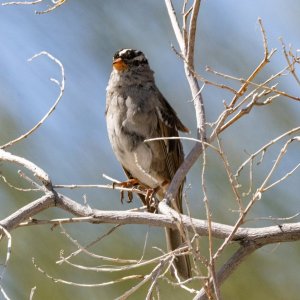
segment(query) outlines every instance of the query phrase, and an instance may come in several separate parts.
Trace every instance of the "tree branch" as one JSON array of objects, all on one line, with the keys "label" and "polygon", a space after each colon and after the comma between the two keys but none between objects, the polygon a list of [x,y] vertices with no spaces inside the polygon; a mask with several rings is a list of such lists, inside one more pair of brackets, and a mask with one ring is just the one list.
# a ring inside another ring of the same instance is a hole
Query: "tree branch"
[{"label": "tree branch", "polygon": [[[244,260],[245,258],[259,248],[259,246],[254,242],[249,242],[247,243],[243,243],[239,249],[233,254],[223,266],[220,270],[217,275],[217,280],[220,285],[229,277]],[[202,288],[199,292],[193,299],[194,300],[208,300],[208,297],[206,292],[204,288]],[[212,283],[211,279],[206,288],[206,289],[210,290],[212,287]]]},{"label": "tree branch", "polygon": [[1,149],[0,150],[0,161],[6,161],[11,162],[24,167],[33,173],[33,175],[43,183],[45,187],[47,187],[52,186],[50,178],[48,174],[42,169],[30,161],[22,157],[14,155],[8,152]]},{"label": "tree branch", "polygon": [[60,81],[56,80],[58,79],[50,78],[50,82],[51,81],[58,85],[59,89],[59,94],[51,108],[49,110],[38,123],[33,126],[32,128],[22,135],[15,139],[10,141],[4,145],[0,146],[0,149],[4,149],[13,145],[20,141],[25,139],[39,128],[45,121],[53,112],[55,110],[63,95],[65,87],[65,77],[64,68],[61,62],[56,58],[49,53],[45,51],[43,51],[37,54],[36,54],[27,61],[31,61],[36,58],[43,55],[47,56],[47,57],[53,61],[60,67],[61,75],[61,79]]},{"label": "tree branch", "polygon": [[[193,57],[195,42],[196,25],[197,21],[198,13],[200,6],[200,0],[195,0],[191,12],[192,13],[189,31],[189,37],[187,40],[188,46],[182,35],[173,5],[171,0],[165,0],[166,7],[180,48],[183,59],[185,72],[191,91],[195,108],[198,133],[198,137],[202,142],[206,140],[205,119],[205,114],[204,105],[198,82],[193,72],[190,71],[190,66],[194,66],[194,57]],[[187,173],[197,160],[203,151],[203,147],[202,143],[196,143],[174,176],[166,194],[166,201],[169,203],[176,198],[177,192]]]},{"label": "tree branch", "polygon": [[[58,207],[70,213],[75,216],[86,217],[94,217],[92,218],[87,218],[85,222],[94,223],[125,224],[141,224],[159,227],[168,227],[176,230],[178,221],[182,222],[185,227],[191,232],[195,232],[201,236],[208,236],[208,225],[206,220],[195,219],[185,215],[179,214],[165,203],[161,207],[163,214],[156,214],[145,212],[115,211],[104,211],[87,207],[78,203],[66,196],[58,193],[57,195],[49,193],[30,203],[24,206],[6,218],[0,221],[0,226],[4,227],[7,231],[11,231],[19,226],[23,222],[33,217],[38,213],[52,207]],[[232,241],[243,242],[252,241],[261,247],[267,244],[300,240],[300,222],[295,223],[289,223],[259,228],[238,228],[232,238]],[[211,222],[211,233],[214,238],[224,239],[230,235],[234,227],[219,223]]]}]

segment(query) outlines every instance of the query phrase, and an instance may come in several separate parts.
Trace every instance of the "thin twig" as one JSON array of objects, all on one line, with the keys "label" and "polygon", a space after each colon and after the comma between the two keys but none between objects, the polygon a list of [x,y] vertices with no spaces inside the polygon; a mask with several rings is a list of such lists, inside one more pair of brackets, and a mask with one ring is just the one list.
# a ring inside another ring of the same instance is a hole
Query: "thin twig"
[{"label": "thin twig", "polygon": [[[208,71],[216,75],[222,76],[222,77],[233,80],[238,81],[242,83],[246,83],[255,87],[258,89],[259,88],[267,90],[268,92],[272,92],[282,96],[296,101],[300,101],[300,97],[294,96],[283,91],[276,89],[275,86],[270,87],[266,85],[268,83],[272,81],[276,78],[280,76],[283,76],[284,72],[289,69],[288,65],[274,75],[270,76],[264,83],[259,84],[252,81],[248,79],[240,78],[220,72],[213,70],[209,67],[206,68],[206,71]],[[211,82],[207,82],[205,83],[216,85]],[[199,78],[203,78],[199,75],[195,75]],[[235,92],[236,95],[239,95],[239,92]],[[230,105],[226,105],[231,108],[231,103]],[[234,91],[236,90],[231,90]]]},{"label": "thin twig", "polygon": [[[184,66],[185,72],[191,91],[196,114],[197,128],[197,134],[201,141],[205,141],[206,139],[205,116],[204,105],[201,93],[199,93],[200,89],[198,82],[194,75],[190,72],[190,68],[187,62],[186,56],[187,50],[188,45],[185,44],[180,30],[179,25],[173,5],[171,0],[165,0],[165,2],[168,14],[181,51],[181,53],[184,57]],[[194,164],[201,154],[203,149],[202,144],[196,144],[187,156],[183,163],[174,176],[166,194],[166,200],[168,204],[174,199],[175,199],[179,189],[186,175],[189,170]],[[192,32],[190,36],[193,40],[188,40],[190,49],[194,49],[195,37]],[[194,17],[193,24],[197,21],[198,12],[192,11]],[[193,6],[193,10],[199,10],[200,4],[200,0],[196,0],[199,4]],[[188,62],[193,65],[193,61]]]},{"label": "thin twig", "polygon": [[49,175],[42,169],[35,164],[28,160],[22,157],[14,155],[8,152],[1,149],[0,150],[0,161],[4,161],[13,163],[24,167],[33,173],[33,174],[37,179],[41,180],[45,187],[48,187],[52,185]]},{"label": "thin twig", "polygon": [[5,300],[11,300],[6,293],[1,284],[0,286],[0,291],[3,296]]},{"label": "thin twig", "polygon": [[289,69],[292,75],[298,84],[299,85],[300,85],[300,81],[295,71],[295,65],[294,67],[295,61],[295,60],[292,62],[290,61],[289,56],[286,49],[286,46],[282,38],[279,39],[282,45],[282,49],[286,60],[288,64]]},{"label": "thin twig", "polygon": [[36,269],[54,282],[57,283],[63,283],[63,284],[75,286],[80,287],[100,287],[113,285],[117,283],[135,279],[140,279],[144,278],[144,275],[133,275],[127,276],[111,281],[93,284],[81,283],[77,283],[69,281],[64,280],[62,279],[56,278],[50,275],[39,266],[36,262],[34,258],[32,258],[32,262],[34,266]]},{"label": "thin twig", "polygon": [[35,11],[36,14],[43,14],[48,13],[54,10],[62,5],[67,1],[65,0],[53,0],[51,1],[55,4],[54,5],[49,7],[48,9],[41,11]]},{"label": "thin twig", "polygon": [[0,173],[0,177],[7,186],[15,190],[24,192],[39,191],[40,191],[40,189],[26,188],[22,188],[15,186],[6,179],[6,177],[1,174]]},{"label": "thin twig", "polygon": [[189,32],[187,52],[186,55],[188,67],[194,70],[194,59],[195,41],[196,37],[197,21],[201,0],[194,0],[193,6],[191,12],[191,17],[189,27]]},{"label": "thin twig", "polygon": [[243,162],[237,170],[234,176],[236,177],[239,176],[244,167],[251,161],[256,157],[261,154],[265,154],[268,148],[275,144],[284,138],[293,134],[297,132],[300,132],[300,126],[298,127],[296,127],[290,130],[289,130],[276,138],[272,140],[263,146],[258,150],[254,153],[250,155],[248,159]]},{"label": "thin twig", "polygon": [[240,213],[243,210],[242,203],[241,195],[240,194],[237,187],[238,187],[238,183],[232,172],[228,159],[226,155],[223,150],[220,138],[217,135],[217,140],[219,148],[219,153],[224,165],[225,170],[230,183],[230,186],[235,196],[239,209]]},{"label": "thin twig", "polygon": [[[217,275],[218,281],[220,285],[227,279],[229,275],[233,273],[238,266],[242,263],[244,259],[261,246],[254,244],[256,243],[251,243],[249,244],[245,243],[238,249],[222,267],[220,271],[219,271]],[[203,287],[199,292],[193,299],[194,300],[206,300],[210,299],[207,295],[206,291]],[[210,281],[209,285],[212,286],[212,281]]]},{"label": "thin twig", "polygon": [[202,166],[201,179],[202,189],[204,197],[203,201],[205,206],[206,216],[208,227],[208,240],[209,248],[208,246],[209,254],[209,258],[208,271],[209,277],[212,281],[213,283],[214,292],[217,300],[221,299],[220,298],[220,291],[215,272],[215,261],[213,253],[213,249],[212,228],[212,218],[211,211],[209,206],[208,195],[206,185],[206,181],[205,174],[207,162],[206,158],[206,154],[205,147],[202,155],[203,159]]},{"label": "thin twig", "polygon": [[[34,1],[14,1],[6,2],[1,4],[2,6],[13,5],[35,5],[43,2],[45,0],[36,0]],[[48,9],[40,11],[35,11],[36,14],[43,14],[48,13],[54,10],[66,2],[66,0],[52,0],[53,5],[48,8]]]},{"label": "thin twig", "polygon": [[144,279],[136,285],[131,288],[128,290],[123,294],[119,297],[115,299],[117,300],[124,300],[126,299],[135,292],[142,286],[154,277],[158,276],[161,271],[163,267],[167,262],[169,259],[170,261],[170,257],[168,257],[168,258],[163,261],[163,260],[152,270],[150,274],[144,276]]},{"label": "thin twig", "polygon": [[[4,264],[2,264],[2,268],[3,268],[2,272],[0,274],[0,286],[4,276],[5,272],[10,258],[12,246],[12,239],[10,234],[4,227],[0,225],[1,236],[4,232],[4,234],[7,238],[7,247],[6,256]],[[0,239],[1,241],[1,237]]]},{"label": "thin twig", "polygon": [[43,1],[45,0],[36,0],[34,1],[14,1],[6,2],[1,4],[2,6],[11,5],[34,5],[42,2]]},{"label": "thin twig", "polygon": [[29,300],[33,300],[33,297],[36,290],[36,286],[32,288],[30,294]]},{"label": "thin twig", "polygon": [[47,56],[50,60],[54,61],[60,68],[61,72],[61,80],[60,82],[55,79],[51,78],[50,77],[50,81],[51,81],[58,85],[60,91],[58,96],[56,100],[53,105],[41,120],[28,131],[22,135],[15,139],[10,141],[4,145],[0,146],[0,149],[4,149],[13,145],[20,141],[25,139],[39,128],[52,113],[55,110],[63,95],[65,87],[65,77],[64,68],[62,64],[59,60],[49,53],[45,51],[43,51],[37,54],[36,54],[27,61],[31,61],[36,58],[43,55]]}]

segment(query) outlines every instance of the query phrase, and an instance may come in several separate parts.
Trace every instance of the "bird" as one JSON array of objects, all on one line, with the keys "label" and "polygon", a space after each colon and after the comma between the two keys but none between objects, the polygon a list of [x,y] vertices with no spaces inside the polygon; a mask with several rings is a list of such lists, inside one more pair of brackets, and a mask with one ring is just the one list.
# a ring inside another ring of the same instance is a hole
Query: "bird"
[{"label": "bird", "polygon": [[[112,70],[106,90],[106,119],[108,135],[113,151],[129,179],[137,180],[141,185],[156,192],[156,197],[161,201],[174,175],[184,159],[183,147],[180,139],[162,139],[146,142],[146,139],[170,137],[178,137],[178,131],[189,132],[188,128],[181,122],[176,113],[157,87],[155,82],[154,73],[149,65],[148,60],[142,51],[131,49],[121,49],[114,54],[112,64]],[[166,238],[168,251],[174,250],[186,243],[186,239],[179,230],[166,228]],[[180,276],[185,279],[191,278],[191,266],[188,254],[175,257],[174,265]],[[177,196],[171,205],[178,213],[183,213],[182,202],[182,196],[183,182]]]}]

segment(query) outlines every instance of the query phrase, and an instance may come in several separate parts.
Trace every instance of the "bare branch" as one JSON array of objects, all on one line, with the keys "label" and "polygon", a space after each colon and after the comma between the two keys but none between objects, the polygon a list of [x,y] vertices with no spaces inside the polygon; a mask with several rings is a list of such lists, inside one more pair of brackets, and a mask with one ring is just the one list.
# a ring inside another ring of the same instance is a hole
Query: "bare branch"
[{"label": "bare branch", "polygon": [[[0,229],[3,234],[7,237],[7,245],[6,258],[4,264],[1,264],[3,269],[0,275],[0,286],[4,276],[5,272],[10,258],[12,246],[12,239],[10,234],[4,227],[0,226]],[[2,238],[0,234],[0,236],[0,241]]]},{"label": "bare branch", "polygon": [[40,190],[40,189],[27,188],[26,190],[26,188],[22,188],[15,186],[7,180],[5,176],[1,174],[0,173],[0,177],[7,186],[15,190],[24,192],[28,192]]},{"label": "bare branch", "polygon": [[298,132],[300,132],[300,126],[298,127],[296,127],[290,130],[289,130],[276,138],[272,140],[266,144],[254,153],[253,154],[249,156],[249,158],[245,161],[243,163],[237,170],[234,176],[236,177],[239,176],[239,175],[245,166],[256,157],[261,154],[264,154],[267,150],[267,149],[281,140],[286,137]]},{"label": "bare branch", "polygon": [[[234,253],[228,261],[224,264],[219,272],[218,271],[217,278],[219,284],[222,284],[236,269],[245,259],[248,256],[252,253],[257,249],[260,247],[255,244],[256,243],[249,243],[247,246],[245,242],[235,253]],[[204,288],[202,288],[199,292],[193,299],[194,300],[207,300],[209,299]],[[212,288],[212,281],[210,281],[209,284]]]},{"label": "bare branch", "polygon": [[48,9],[41,11],[35,11],[36,14],[43,14],[48,13],[54,10],[59,7],[67,1],[68,0],[52,0],[52,1],[54,5],[49,7]]},{"label": "bare branch", "polygon": [[[48,13],[54,10],[66,2],[66,0],[52,0],[50,1],[54,4],[51,6],[49,6],[49,8],[45,10],[39,11],[35,11],[36,14],[43,14]],[[13,1],[2,3],[2,6],[13,5],[35,5],[43,2],[45,0],[37,0],[33,1]]]},{"label": "bare branch", "polygon": [[[192,54],[194,49],[195,37],[195,28],[191,29],[190,27],[190,36],[193,40],[188,40],[189,45],[190,46],[186,45],[181,33],[175,11],[171,0],[165,0],[165,2],[167,9],[173,28],[175,34],[184,59],[184,66],[185,72],[191,91],[194,102],[197,123],[198,135],[201,141],[206,141],[205,116],[204,105],[202,97],[200,91],[199,85],[194,75],[190,71],[190,65],[194,65],[193,59],[190,55],[190,61],[188,61],[186,56],[188,47],[190,47],[190,54]],[[166,194],[166,200],[168,203],[175,199],[179,188],[186,175],[189,170],[194,164],[201,154],[203,149],[203,145],[196,143],[178,170],[173,178],[168,190]],[[191,13],[192,15],[191,25],[194,26],[197,21],[198,12],[200,5],[200,0],[195,0]]]},{"label": "bare branch", "polygon": [[32,288],[30,294],[29,300],[33,300],[33,297],[36,290],[36,286]]},{"label": "bare branch", "polygon": [[11,146],[24,139],[25,139],[35,131],[44,123],[46,119],[50,116],[57,106],[63,95],[65,86],[65,79],[64,68],[61,62],[56,58],[47,52],[43,51],[39,53],[30,58],[29,61],[31,61],[36,58],[40,56],[45,55],[53,61],[60,67],[61,73],[61,81],[57,81],[56,79],[51,78],[50,80],[59,86],[60,92],[56,100],[53,105],[42,119],[34,126],[28,131],[19,137],[1,146],[0,145],[0,149],[4,149]]},{"label": "bare branch", "polygon": [[10,153],[1,149],[0,150],[0,161],[4,161],[11,162],[24,167],[33,173],[33,174],[37,179],[41,180],[45,187],[48,187],[52,185],[49,175],[42,169],[30,161],[22,157],[17,156]]},{"label": "bare branch", "polygon": [[183,55],[186,53],[185,45],[177,18],[175,10],[172,3],[172,0],[165,0],[166,7],[168,12],[173,29],[178,43],[181,51]]},{"label": "bare branch", "polygon": [[3,296],[5,300],[11,300],[6,293],[1,284],[0,286],[0,291]]},{"label": "bare branch", "polygon": [[[288,66],[278,72],[274,75],[270,76],[266,81],[261,84],[253,82],[248,79],[240,78],[230,75],[226,74],[216,71],[211,68],[207,66],[206,71],[210,72],[216,75],[233,80],[238,81],[244,84],[245,83],[254,87],[264,89],[269,92],[271,92],[296,101],[300,101],[300,97],[294,96],[282,91],[275,88],[275,85],[270,87],[266,85],[276,78],[283,76],[284,72],[290,68]],[[211,82],[206,81],[204,78],[197,74],[196,76],[200,80],[212,85],[218,85]],[[239,93],[232,90],[237,96],[240,96]],[[228,91],[229,90],[231,89],[227,87]],[[230,107],[230,104],[226,106]]]},{"label": "bare branch", "polygon": [[45,0],[36,0],[34,1],[14,1],[6,2],[1,4],[2,6],[13,5],[34,5],[42,2],[43,1]]},{"label": "bare branch", "polygon": [[[300,81],[295,71],[295,67],[294,65],[296,62],[295,58],[293,56],[290,51],[288,52],[286,48],[286,46],[282,38],[279,39],[282,45],[282,49],[285,57],[288,64],[289,69],[291,73],[295,79],[298,84],[299,85],[300,85]],[[293,57],[292,58],[292,62],[290,61],[289,56]]]},{"label": "bare branch", "polygon": [[[128,224],[140,224],[177,229],[176,223],[180,221],[190,232],[196,232],[201,236],[208,236],[208,225],[206,220],[195,219],[188,216],[179,214],[164,202],[159,202],[160,210],[165,214],[156,214],[145,212],[109,211],[105,211],[88,208],[80,204],[61,194],[53,195],[50,193],[24,206],[20,209],[4,219],[0,221],[0,225],[9,231],[13,230],[26,220],[31,218],[38,213],[51,207],[56,206],[76,216],[87,217],[94,217],[81,220],[91,223]],[[270,243],[294,241],[300,239],[300,223],[286,224],[282,224],[279,226],[272,226],[261,228],[237,228],[232,235],[232,231],[236,227],[213,222],[211,224],[211,232],[213,237],[223,239],[231,235],[231,240],[235,241],[254,240],[263,245]]]},{"label": "bare branch", "polygon": [[191,12],[191,17],[190,21],[189,30],[188,45],[186,57],[187,57],[187,63],[192,70],[194,70],[194,53],[196,36],[197,22],[198,15],[200,7],[201,0],[194,0],[193,6]]},{"label": "bare branch", "polygon": [[50,275],[40,267],[39,267],[35,261],[34,257],[32,260],[33,264],[37,270],[43,274],[48,278],[57,283],[58,282],[68,285],[84,287],[100,287],[112,285],[121,282],[135,279],[139,279],[144,278],[144,275],[136,275],[126,276],[112,281],[95,284],[78,283],[72,282],[57,278],[54,278],[54,277]]}]

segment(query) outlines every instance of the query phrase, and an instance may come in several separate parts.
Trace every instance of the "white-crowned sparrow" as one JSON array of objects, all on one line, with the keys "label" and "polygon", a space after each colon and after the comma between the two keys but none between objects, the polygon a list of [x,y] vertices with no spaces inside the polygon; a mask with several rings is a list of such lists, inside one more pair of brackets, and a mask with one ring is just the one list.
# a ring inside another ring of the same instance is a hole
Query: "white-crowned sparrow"
[{"label": "white-crowned sparrow", "polygon": [[[181,122],[173,109],[158,89],[155,83],[153,73],[144,54],[140,51],[129,49],[120,49],[113,57],[113,68],[107,88],[106,103],[106,119],[109,138],[115,154],[129,178],[136,179],[143,185],[157,191],[157,197],[161,199],[168,187],[176,171],[182,162],[184,157],[181,140],[165,140],[144,142],[145,139],[161,137],[178,137],[178,130],[188,132],[187,128]],[[178,230],[166,229],[167,245],[169,250],[174,250],[185,242]],[[189,256],[180,256],[176,258],[175,265],[180,275],[184,278],[189,278],[191,274]],[[182,213],[182,186],[173,208]]]}]

